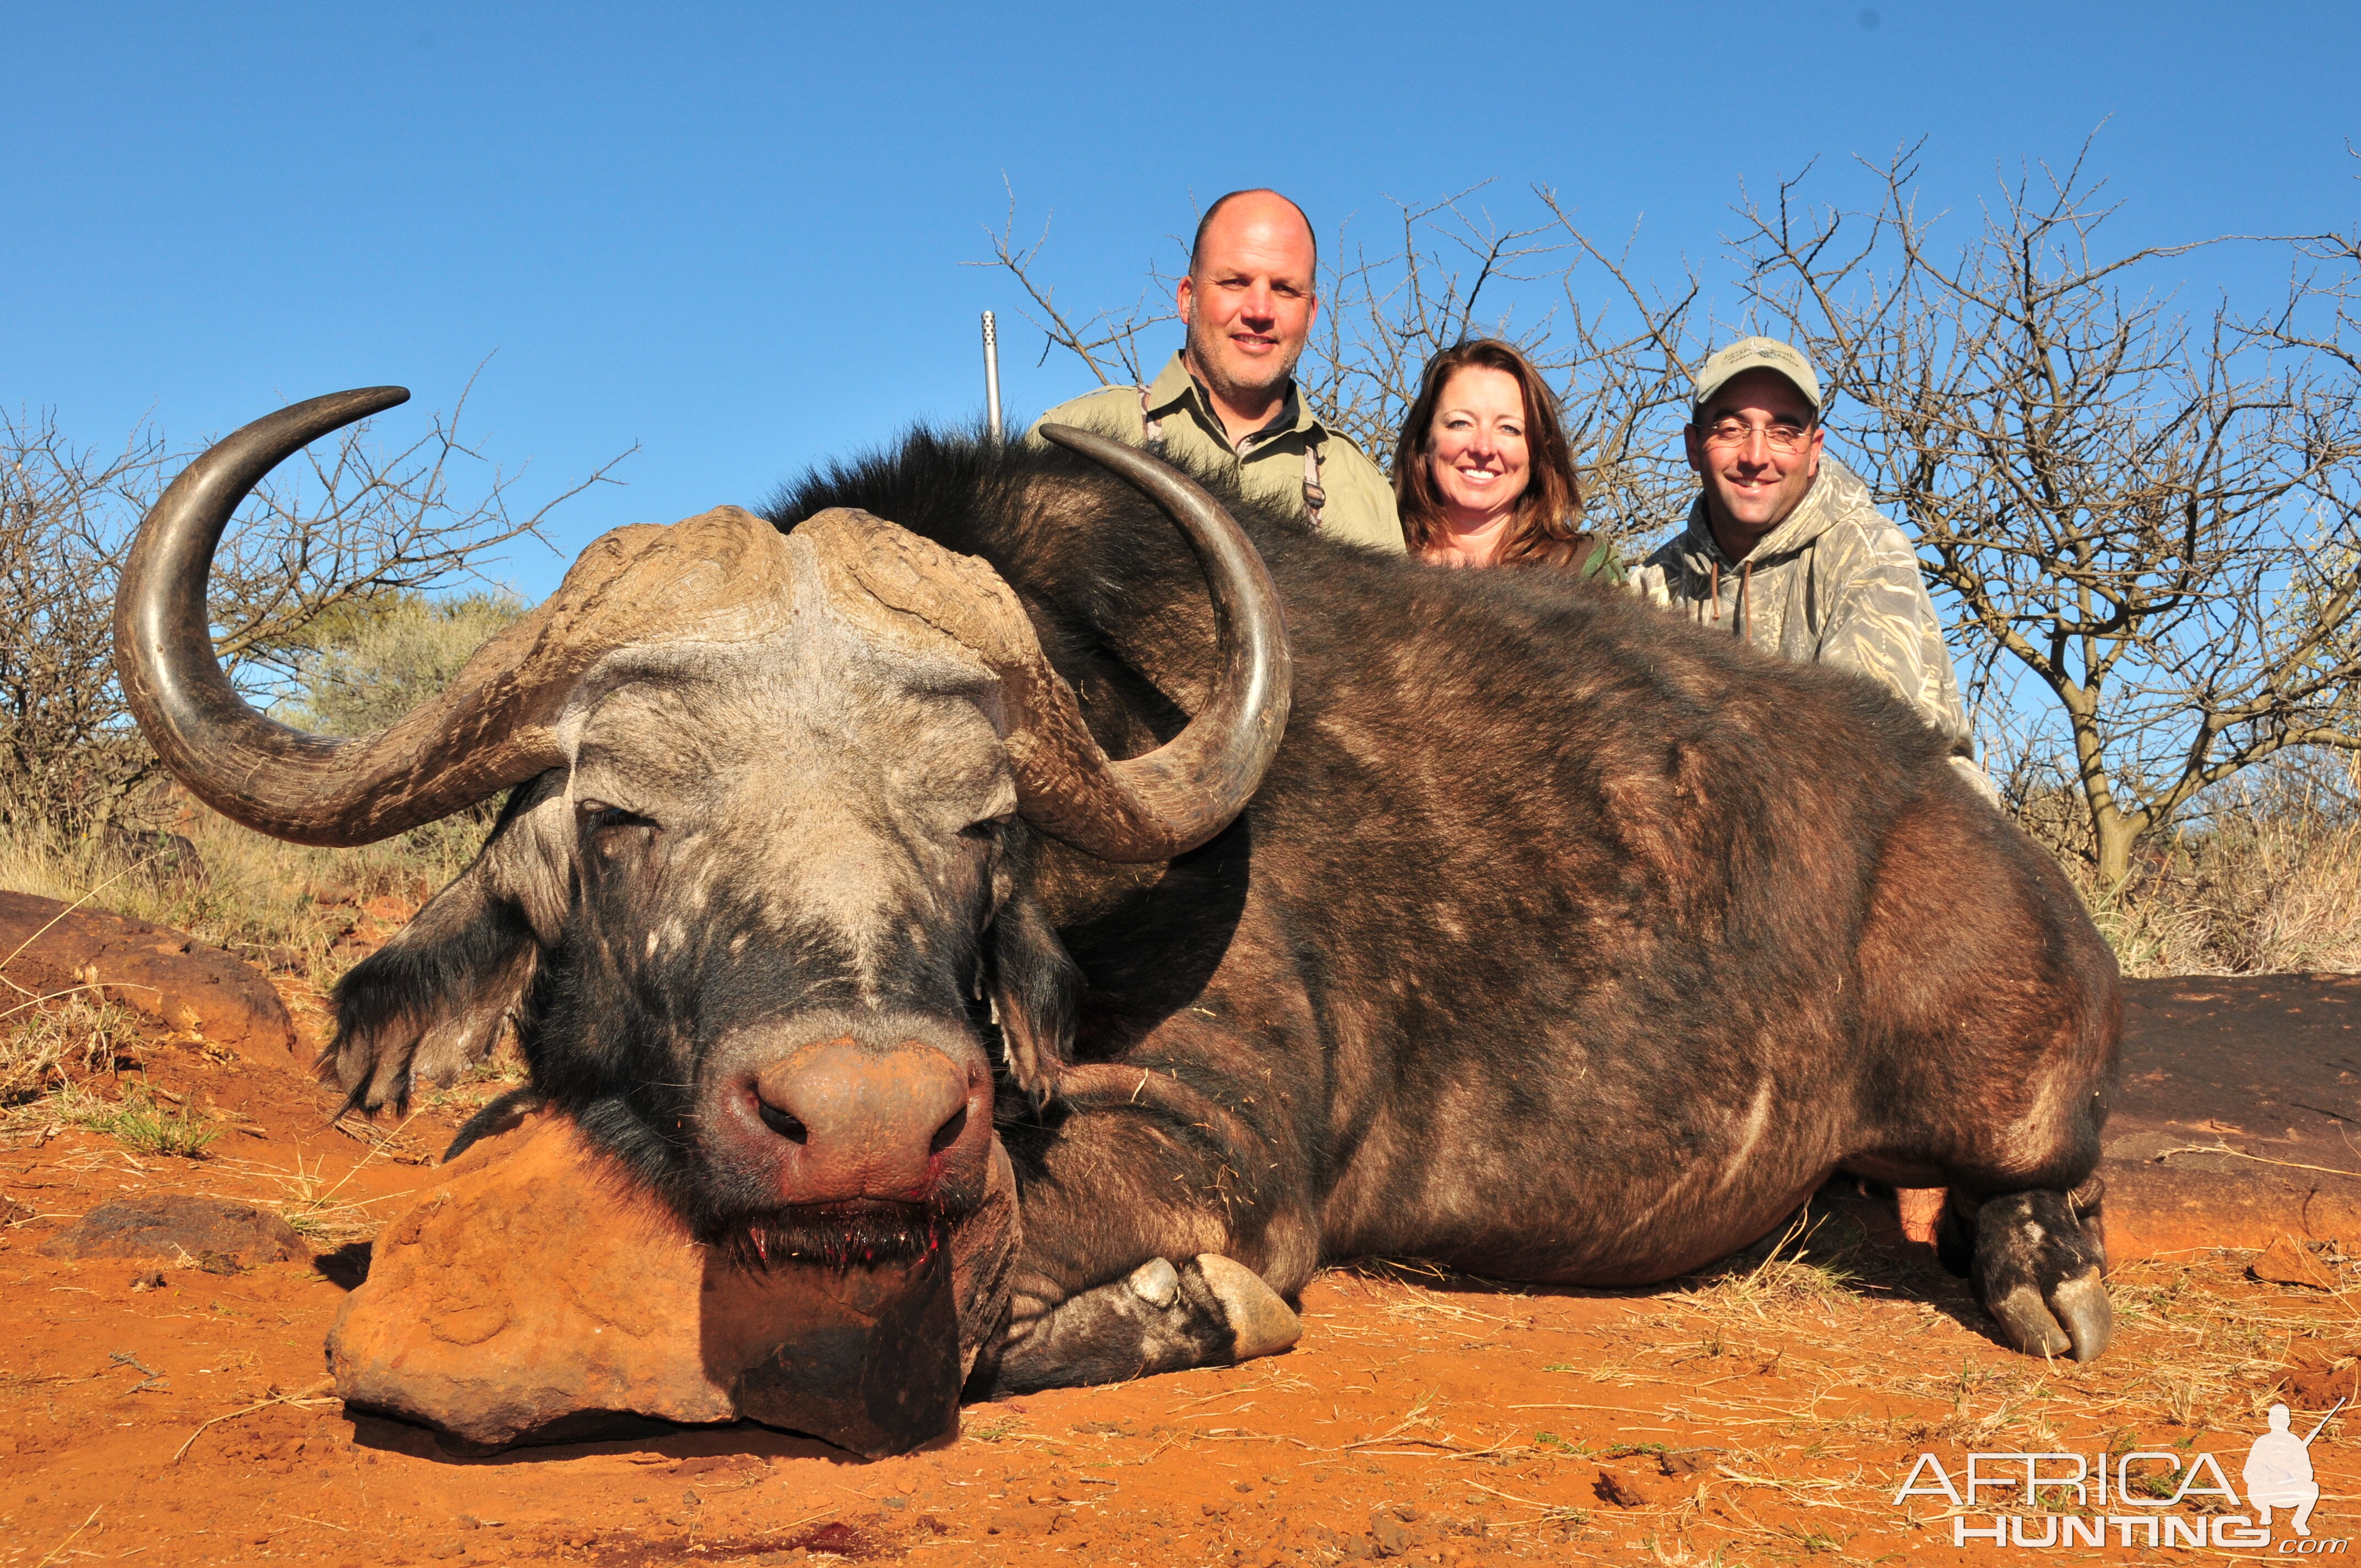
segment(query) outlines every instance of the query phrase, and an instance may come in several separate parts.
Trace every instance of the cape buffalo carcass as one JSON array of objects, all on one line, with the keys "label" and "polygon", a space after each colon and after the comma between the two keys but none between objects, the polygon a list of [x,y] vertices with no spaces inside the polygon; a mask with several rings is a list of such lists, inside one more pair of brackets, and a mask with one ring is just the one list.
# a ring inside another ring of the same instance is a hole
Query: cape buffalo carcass
[{"label": "cape buffalo carcass", "polygon": [[222,678],[205,637],[203,576],[229,510],[278,460],[402,395],[389,388],[298,404],[238,433],[192,466],[154,510],[126,569],[116,630],[129,701],[172,771],[220,810],[264,832],[317,843],[368,841],[518,785],[478,861],[340,986],[330,1069],[360,1107],[399,1106],[517,1017],[533,1084],[705,1235],[770,1257],[905,1253],[973,1202],[996,1137],[1014,1164],[1023,1230],[1010,1308],[970,1387],[1020,1389],[1213,1363],[1286,1342],[1279,1308],[1326,1258],[1420,1255],[1494,1277],[1608,1286],[1663,1281],[1758,1238],[1834,1172],[1949,1191],[1940,1244],[2019,1350],[2097,1356],[2110,1331],[2095,1168],[2121,1023],[2116,966],[2056,866],[1953,775],[1940,737],[1855,676],[1784,663],[1549,573],[1442,571],[1342,546],[1110,442],[1052,429],[1068,451],[929,434],[795,485],[763,521],[734,509],[603,536],[549,601],[480,652],[444,696],[373,738],[331,743],[263,719]]}]

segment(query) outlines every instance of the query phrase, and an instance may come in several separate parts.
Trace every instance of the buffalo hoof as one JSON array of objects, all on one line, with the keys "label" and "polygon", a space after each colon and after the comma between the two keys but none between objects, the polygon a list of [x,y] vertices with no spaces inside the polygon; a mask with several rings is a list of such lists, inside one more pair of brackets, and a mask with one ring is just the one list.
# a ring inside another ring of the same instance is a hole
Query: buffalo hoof
[{"label": "buffalo hoof", "polygon": [[1219,1300],[1233,1334],[1230,1361],[1240,1362],[1279,1353],[1292,1347],[1302,1332],[1299,1317],[1256,1273],[1224,1255],[1200,1255],[1191,1264]]},{"label": "buffalo hoof", "polygon": [[2069,1354],[2080,1363],[2093,1360],[2105,1350],[2112,1332],[2113,1313],[2101,1278],[2105,1260],[2098,1236],[2084,1230],[2064,1194],[2038,1190],[1986,1200],[1976,1215],[1971,1276],[1980,1296],[2011,1345],[2022,1353],[2047,1356]]},{"label": "buffalo hoof", "polygon": [[1016,1394],[1050,1387],[1105,1384],[1191,1367],[1231,1364],[1286,1350],[1301,1332],[1298,1316],[1253,1271],[1224,1255],[1208,1254],[1179,1266],[1154,1258],[1118,1281],[1073,1296],[1034,1321],[1013,1329],[993,1393]]}]

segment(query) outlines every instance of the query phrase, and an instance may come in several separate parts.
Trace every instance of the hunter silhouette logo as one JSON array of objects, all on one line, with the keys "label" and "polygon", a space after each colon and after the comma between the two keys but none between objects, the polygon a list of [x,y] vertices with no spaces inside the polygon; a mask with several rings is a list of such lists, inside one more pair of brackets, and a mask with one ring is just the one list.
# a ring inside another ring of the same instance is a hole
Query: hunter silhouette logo
[{"label": "hunter silhouette logo", "polygon": [[2242,1473],[2250,1503],[2257,1509],[2257,1525],[2268,1530],[2273,1508],[2293,1508],[2290,1526],[2299,1537],[2310,1537],[2309,1519],[2321,1492],[2312,1474],[2309,1445],[2345,1402],[2342,1398],[2301,1441],[2293,1437],[2288,1406],[2274,1403],[2268,1409],[2269,1429],[2254,1442]]},{"label": "hunter silhouette logo", "polygon": [[[2088,1455],[2066,1452],[1970,1453],[1957,1479],[1932,1453],[1921,1453],[1893,1502],[1898,1507],[1913,1497],[1938,1497],[1949,1503],[1954,1547],[1975,1541],[2026,1549],[2108,1545],[2178,1548],[2270,1547],[2274,1510],[2287,1509],[2291,1538],[2278,1541],[2276,1555],[2342,1554],[2348,1541],[2312,1539],[2310,1519],[2322,1493],[2313,1473],[2312,1445],[2346,1401],[2341,1399],[2302,1436],[2296,1436],[2287,1405],[2270,1406],[2267,1430],[2254,1440],[2240,1473],[2250,1514],[2232,1512],[2242,1501],[2213,1453],[2147,1451]],[[1980,1507],[1996,1510],[1979,1520]]]}]

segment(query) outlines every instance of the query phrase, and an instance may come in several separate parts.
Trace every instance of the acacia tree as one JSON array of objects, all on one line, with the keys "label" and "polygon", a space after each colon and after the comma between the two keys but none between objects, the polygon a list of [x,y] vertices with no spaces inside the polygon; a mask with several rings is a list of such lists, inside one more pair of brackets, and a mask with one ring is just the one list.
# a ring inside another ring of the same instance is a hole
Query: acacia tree
[{"label": "acacia tree", "polygon": [[69,444],[47,417],[31,423],[0,414],[0,819],[14,824],[71,817],[71,827],[103,821],[153,769],[152,756],[127,726],[114,679],[111,608],[115,520],[155,492],[161,455],[152,435],[143,433],[106,455]]},{"label": "acacia tree", "polygon": [[[49,417],[0,415],[0,822],[49,826],[71,835],[102,832],[134,803],[159,766],[130,721],[115,676],[112,629],[115,570],[141,518],[183,460],[145,429],[110,455],[73,444]],[[240,510],[215,557],[210,589],[216,652],[234,681],[263,696],[286,688],[313,660],[322,638],[388,603],[473,580],[492,552],[539,532],[555,507],[609,477],[616,458],[528,512],[510,505],[517,476],[500,471],[460,435],[466,392],[446,417],[436,413],[425,433],[390,452],[375,444],[368,421],[343,430],[335,444],[306,454],[309,466],[266,482]]]},{"label": "acacia tree", "polygon": [[2354,361],[2334,290],[2301,271],[2270,314],[2242,319],[2226,303],[2191,318],[2147,284],[2161,264],[2195,246],[2107,250],[2102,231],[2114,211],[2082,165],[2030,174],[2001,191],[1965,241],[1946,248],[1916,206],[1916,167],[1907,152],[1876,171],[1878,200],[1861,211],[1805,204],[1792,181],[1768,203],[1743,202],[1733,247],[1748,265],[1747,291],[1767,325],[1807,347],[1833,389],[1831,422],[1881,499],[1907,515],[1928,576],[1978,653],[1971,696],[2039,694],[2056,761],[2087,813],[2094,871],[2111,887],[2127,876],[2133,847],[2244,771],[2297,746],[2361,749],[2361,605],[2354,571],[2361,533],[2361,437]]}]

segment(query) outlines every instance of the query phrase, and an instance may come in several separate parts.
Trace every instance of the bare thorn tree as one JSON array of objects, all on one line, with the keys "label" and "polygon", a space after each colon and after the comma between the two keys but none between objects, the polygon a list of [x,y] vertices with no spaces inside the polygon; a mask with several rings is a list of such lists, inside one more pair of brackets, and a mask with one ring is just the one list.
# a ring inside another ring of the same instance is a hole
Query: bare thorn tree
[{"label": "bare thorn tree", "polygon": [[[1471,215],[1465,205],[1482,184],[1421,207],[1395,201],[1398,236],[1374,256],[1351,237],[1349,218],[1325,250],[1320,292],[1322,313],[1297,376],[1323,419],[1383,462],[1392,450],[1401,420],[1417,395],[1423,367],[1433,356],[1471,336],[1510,336],[1512,304],[1488,322],[1477,317],[1478,306],[1513,286],[1532,281],[1559,247],[1532,242],[1550,229],[1548,223],[1503,229],[1482,209]],[[1529,349],[1547,342],[1546,319],[1523,334],[1519,345]]]},{"label": "bare thorn tree", "polygon": [[127,723],[114,677],[111,599],[125,515],[137,515],[159,490],[164,455],[153,433],[142,430],[112,455],[72,445],[48,414],[29,418],[0,412],[0,821],[57,823],[73,828],[104,825],[153,770],[153,757]]},{"label": "bare thorn tree", "polygon": [[[54,417],[0,414],[0,822],[51,828],[74,835],[103,832],[132,809],[159,766],[130,722],[114,675],[112,628],[115,569],[145,512],[182,461],[145,428],[112,456],[76,446],[60,433]],[[324,629],[347,623],[374,606],[481,579],[480,567],[496,550],[539,532],[554,509],[597,483],[611,483],[616,458],[528,512],[510,503],[518,476],[501,471],[461,436],[466,394],[404,448],[380,452],[366,422],[342,431],[333,447],[311,454],[309,473],[262,488],[240,510],[214,562],[211,598],[216,652],[234,681],[263,696],[285,687]]]},{"label": "bare thorn tree", "polygon": [[[524,512],[511,507],[510,496],[522,474],[507,472],[463,437],[461,426],[475,382],[472,376],[448,414],[433,413],[429,430],[398,450],[381,451],[371,441],[374,422],[363,422],[340,432],[334,448],[306,450],[307,471],[291,482],[273,476],[243,508],[215,560],[211,587],[217,653],[234,672],[291,674],[293,656],[311,648],[310,630],[342,609],[406,594],[433,593],[469,581],[488,587],[478,566],[504,547],[527,537],[547,544],[542,528],[555,510],[598,484],[616,483],[611,473],[635,446]],[[463,490],[453,482],[464,474],[469,482]]]},{"label": "bare thorn tree", "polygon": [[1082,360],[1102,386],[1146,384],[1139,338],[1149,327],[1178,318],[1173,311],[1153,312],[1148,302],[1159,291],[1170,295],[1170,281],[1151,264],[1148,283],[1128,311],[1103,309],[1078,323],[1055,303],[1056,287],[1038,281],[1036,266],[1049,237],[1053,213],[1045,215],[1040,233],[1029,246],[1020,247],[1015,241],[1017,206],[1012,187],[1003,177],[1007,197],[1006,215],[998,232],[985,226],[994,254],[990,259],[962,263],[1006,269],[1024,290],[1032,305],[1022,312],[1044,335],[1042,359],[1060,347]]},{"label": "bare thorn tree", "polygon": [[2038,693],[2053,765],[2080,795],[2101,883],[2122,883],[2135,844],[2203,804],[2206,792],[2291,747],[2361,748],[2361,614],[2353,570],[2361,541],[2361,435],[2349,328],[2334,295],[2299,273],[2280,308],[2260,322],[2239,319],[2224,303],[2192,319],[2147,286],[2159,263],[2195,246],[2108,250],[2101,232],[2113,212],[2081,159],[2005,185],[1965,242],[1941,249],[1916,205],[1915,148],[1874,170],[1878,199],[1861,211],[1805,205],[1793,181],[1768,205],[1744,200],[1734,247],[1750,266],[1750,296],[1761,314],[1809,349],[1832,385],[1832,422],[1882,501],[1901,508],[1918,533],[1927,573],[1980,654],[1970,699]]}]

